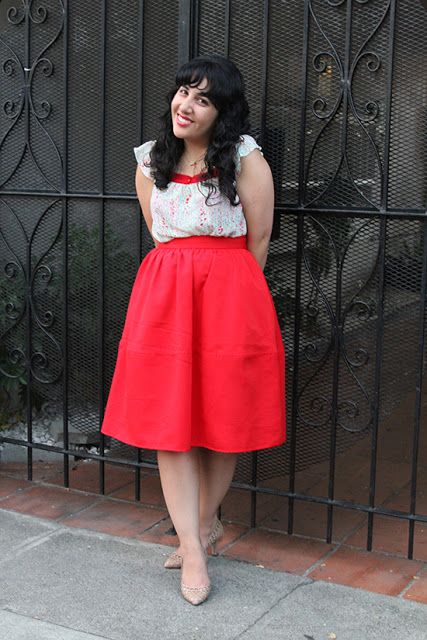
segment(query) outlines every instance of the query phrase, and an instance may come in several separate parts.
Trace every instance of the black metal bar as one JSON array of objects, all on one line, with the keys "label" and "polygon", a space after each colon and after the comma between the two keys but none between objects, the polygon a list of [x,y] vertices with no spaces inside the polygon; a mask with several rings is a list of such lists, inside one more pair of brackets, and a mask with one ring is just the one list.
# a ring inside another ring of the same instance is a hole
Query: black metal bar
[{"label": "black metal bar", "polygon": [[[63,169],[61,189],[62,193],[66,193],[68,189],[68,96],[69,98],[68,76],[68,0],[64,0],[64,22],[63,37],[64,41],[63,52],[63,62],[64,84],[63,88],[64,102],[63,152]],[[62,197],[62,204],[63,254],[63,276],[62,289],[63,311],[63,327],[68,328],[69,313],[68,304],[68,230],[67,199]],[[62,405],[63,415],[63,443],[64,449],[69,449],[68,426],[68,401],[69,369],[68,364],[69,360],[68,343],[68,330],[63,331],[62,346],[63,368],[63,401]],[[64,454],[63,461],[64,486],[69,488],[69,459],[68,455]]]},{"label": "black metal bar", "polygon": [[178,66],[180,67],[191,58],[192,41],[192,8],[193,0],[179,0],[179,20],[178,43]]},{"label": "black metal bar", "polygon": [[[332,207],[324,208],[277,204],[274,209],[279,215],[298,214],[329,215],[334,214],[338,214],[349,217],[373,217],[384,216],[396,218],[400,217],[405,218],[423,219],[427,217],[425,209],[416,210],[412,209],[401,210],[388,210],[384,211],[359,208],[342,208]],[[68,192],[60,195],[68,198],[114,200],[135,200],[135,193],[123,194],[111,192],[107,193],[89,192]],[[46,197],[52,196],[59,197],[57,192],[44,192],[25,190],[18,191],[0,190],[1,196],[9,196]]]},{"label": "black metal bar", "polygon": [[[296,457],[296,438],[298,418],[298,397],[299,375],[299,362],[301,319],[301,289],[302,255],[302,248],[304,228],[304,219],[301,215],[297,221],[298,226],[297,235],[296,266],[295,300],[294,329],[293,373],[292,400],[292,412],[290,436],[289,481],[289,493],[294,493],[295,489]],[[288,505],[288,534],[291,535],[293,531],[294,502],[292,498],[289,498]]]},{"label": "black metal bar", "polygon": [[[143,142],[145,138],[143,127],[144,103],[144,36],[145,0],[140,0],[139,9],[139,40],[140,44],[139,53],[139,67],[140,71],[139,78],[139,91],[138,114],[138,139],[139,143]],[[139,262],[141,263],[143,255],[142,254],[142,212],[140,206],[138,206],[138,214],[136,219],[137,233],[139,244]]]},{"label": "black metal bar", "polygon": [[[27,404],[26,408],[27,424],[27,440],[32,443],[32,378],[31,361],[32,339],[32,317],[30,300],[31,294],[31,245],[28,240],[26,250],[26,259],[25,282],[24,294],[25,300],[25,315],[27,328],[26,335],[26,374],[27,378],[26,391],[26,400]],[[33,458],[32,448],[27,450],[27,476],[29,481],[32,481],[33,471]]]},{"label": "black metal bar", "polygon": [[[253,486],[257,486],[258,468],[258,451],[253,452],[251,457],[252,465],[252,482]],[[251,494],[251,514],[250,519],[251,527],[255,528],[256,524],[256,520],[257,498],[257,494],[254,490]]]},{"label": "black metal bar", "polygon": [[275,207],[279,214],[287,214],[291,213],[298,214],[302,213],[316,215],[342,215],[348,217],[373,217],[382,216],[399,218],[399,217],[419,219],[425,218],[426,214],[425,210],[389,210],[385,211],[364,209],[362,208],[348,208],[330,207],[326,208],[316,207],[299,207],[291,205],[287,206],[279,204]]},{"label": "black metal bar", "polygon": [[134,462],[127,461],[121,458],[115,458],[111,456],[96,454],[83,450],[70,449],[66,450],[62,447],[57,447],[53,445],[48,445],[41,443],[36,443],[0,436],[0,442],[22,446],[38,450],[50,451],[60,454],[64,454],[78,458],[82,458],[90,460],[107,462],[117,465],[128,467],[134,467],[139,466],[142,468],[158,469],[157,463],[143,461],[138,465]]},{"label": "black metal bar", "polygon": [[[68,331],[64,331],[62,338],[63,376],[62,404],[63,418],[63,445],[66,451],[69,447],[68,412],[69,396],[68,398],[69,370],[68,364],[69,360],[68,339]],[[68,309],[68,226],[67,203],[66,199],[63,199],[62,204],[63,247],[63,275],[62,290],[63,312],[63,319],[64,327],[68,327],[68,320],[69,316]],[[64,486],[69,488],[69,460],[68,455],[64,454],[63,462]]]},{"label": "black metal bar", "polygon": [[[387,228],[387,218],[381,217],[379,237],[380,247],[379,258],[378,307],[376,341],[375,381],[374,386],[373,421],[369,499],[369,505],[373,507],[375,503],[376,471],[380,402],[381,375],[384,319],[385,258],[386,254]],[[391,120],[393,73],[393,59],[395,32],[395,17],[396,1],[392,0],[390,6],[390,15],[388,57],[387,92],[387,100],[385,114],[386,129],[385,131],[383,176],[381,208],[384,212],[387,208],[390,154]],[[367,550],[372,550],[373,540],[374,516],[371,512],[368,517]]]},{"label": "black metal bar", "polygon": [[[380,218],[379,240],[378,277],[378,308],[376,334],[375,380],[374,387],[372,429],[371,460],[370,476],[369,499],[369,505],[373,507],[375,503],[376,473],[380,402],[381,375],[382,367],[382,353],[384,322],[384,299],[385,277],[385,265],[387,230],[387,218]],[[373,526],[373,513],[371,512],[368,519],[367,550],[372,550]]]},{"label": "black metal bar", "polygon": [[388,63],[387,86],[387,99],[385,115],[385,121],[386,125],[385,132],[384,155],[384,164],[381,211],[387,211],[388,203],[388,197],[390,154],[391,127],[392,105],[392,94],[393,82],[394,60],[395,37],[396,21],[396,0],[391,0],[390,9],[389,41],[388,46]]},{"label": "black metal bar", "polygon": [[[99,244],[100,248],[99,263],[99,290],[100,300],[98,320],[99,334],[98,353],[99,365],[98,386],[99,384],[98,395],[99,425],[101,429],[104,413],[104,365],[105,359],[104,328],[105,271],[105,215],[104,200],[100,201],[99,222]],[[101,38],[101,100],[100,137],[101,135],[100,150],[101,150],[99,184],[100,182],[100,192],[105,193],[105,159],[106,137],[106,77],[107,67],[106,63],[107,47],[107,1],[103,0],[102,5]],[[105,492],[105,462],[103,459],[105,452],[105,437],[101,432],[100,437],[100,465],[99,470],[100,492],[103,496]]]},{"label": "black metal bar", "polygon": [[260,142],[262,147],[265,147],[266,141],[267,102],[268,82],[268,61],[269,39],[269,24],[270,2],[269,0],[264,0],[263,29],[263,58],[262,67],[261,90],[262,99],[261,112]]},{"label": "black metal bar", "polygon": [[[31,23],[29,15],[29,11],[30,7],[26,6],[28,7],[24,7],[25,17],[25,46],[24,53],[25,67],[28,72],[31,66]],[[26,139],[28,140],[28,136]]]},{"label": "black metal bar", "polygon": [[[416,388],[416,394],[413,441],[410,510],[411,515],[415,514],[416,504],[417,480],[421,418],[422,391],[425,347],[425,328],[426,316],[427,294],[427,220],[425,220],[423,226],[423,252],[422,279],[420,301],[420,311],[419,320],[418,343],[417,375]],[[411,519],[409,529],[408,552],[408,558],[413,559],[414,535],[414,521]]]},{"label": "black metal bar", "polygon": [[[326,541],[330,543],[332,539],[333,511],[332,502],[334,498],[335,482],[336,444],[338,420],[338,394],[341,346],[342,310],[342,268],[338,264],[337,269],[334,322],[333,371],[332,378],[331,416],[330,435],[328,492],[329,502],[327,509]],[[341,147],[343,158],[346,154],[347,140],[348,114],[348,99],[350,67],[352,26],[352,0],[347,1],[344,73],[343,80],[344,84]]]},{"label": "black metal bar", "polygon": [[[145,0],[139,0],[139,41],[140,45],[139,52],[139,91],[138,114],[138,139],[140,143],[144,140],[143,124],[144,102],[144,50],[143,46],[144,40],[144,24]],[[135,500],[140,502],[141,496],[140,480],[141,478],[140,468],[141,458],[141,450],[137,448],[136,453],[135,480]],[[138,243],[139,241],[139,263],[142,259],[142,213],[140,207],[138,207],[138,214],[136,220]]]},{"label": "black metal bar", "polygon": [[[304,25],[305,25],[303,41],[303,60],[302,67],[304,75],[302,79],[300,132],[299,141],[299,167],[298,190],[298,204],[297,211],[301,211],[304,206],[306,192],[305,177],[305,158],[306,128],[306,111],[307,93],[308,89],[307,85],[308,73],[308,55],[310,27],[310,0],[305,0],[305,4]],[[282,209],[276,205],[276,209],[279,213]]]},{"label": "black metal bar", "polygon": [[422,522],[427,522],[427,515],[421,514],[417,514],[413,515],[408,513],[395,510],[388,510],[382,507],[372,507],[358,503],[335,499],[331,500],[326,498],[297,493],[292,494],[286,491],[258,486],[255,487],[250,484],[233,482],[231,486],[235,488],[244,489],[272,495],[287,497],[296,500],[300,500],[304,502],[312,502],[318,504],[342,508],[367,513],[371,512],[375,514],[389,516],[399,518],[406,520],[412,520]]},{"label": "black metal bar", "polygon": [[348,0],[347,4],[346,23],[345,57],[342,82],[344,83],[343,100],[342,132],[341,141],[341,149],[344,158],[346,154],[347,140],[348,115],[350,80],[351,56],[352,37],[352,32],[351,28],[352,24],[352,20],[353,0]]},{"label": "black metal bar", "polygon": [[[68,198],[115,200],[123,199],[124,200],[135,200],[135,193],[124,194],[114,193],[103,193],[86,191],[88,192],[72,192],[62,193],[61,195]],[[11,191],[1,190],[0,193],[4,196],[17,196],[40,197],[46,198],[47,197],[58,197],[58,193],[51,191],[52,192],[45,191],[45,192],[25,190],[21,191]]]},{"label": "black metal bar", "polygon": [[[244,483],[232,482],[232,487],[235,488],[248,490],[254,492],[291,498],[305,502],[311,502],[326,505],[332,504],[333,506],[366,513],[372,513],[385,516],[389,516],[411,521],[411,520],[423,523],[427,521],[427,515],[421,514],[412,514],[396,510],[389,510],[383,507],[373,507],[358,503],[335,499],[331,501],[327,498],[303,494],[296,492],[291,494],[290,492],[282,490]],[[74,450],[63,451],[64,449],[49,445],[45,445],[41,443],[31,443],[11,438],[1,437],[0,441],[30,448],[60,453],[64,453],[77,458],[82,458],[90,460],[99,460],[100,456],[86,451]],[[104,456],[103,460],[108,463],[127,468],[139,466],[141,468],[157,470],[157,464],[150,462],[142,462],[138,465],[134,462],[118,458]]]},{"label": "black metal bar", "polygon": [[338,266],[336,284],[335,310],[334,317],[334,326],[333,330],[334,334],[332,387],[330,431],[329,456],[328,496],[330,500],[327,513],[327,526],[326,541],[331,543],[332,535],[332,520],[333,516],[332,503],[334,496],[335,470],[336,440],[336,435],[338,420],[338,392],[340,361],[340,339],[341,317],[342,285],[342,272]]},{"label": "black metal bar", "polygon": [[138,63],[139,72],[138,81],[139,85],[138,89],[139,97],[137,110],[138,116],[138,143],[140,144],[144,141],[143,120],[144,98],[144,24],[145,0],[139,0],[139,27],[138,40],[139,44]]},{"label": "black metal bar", "polygon": [[140,484],[141,475],[140,470],[141,454],[141,450],[137,448],[136,453],[136,459],[137,465],[135,468],[135,499],[136,501],[140,501],[141,497]]},{"label": "black metal bar", "polygon": [[228,58],[230,56],[231,24],[231,0],[225,0],[225,27],[224,29],[225,37],[224,56]]},{"label": "black metal bar", "polygon": [[[342,312],[342,268],[337,264],[336,289],[334,319],[333,371],[332,378],[331,417],[330,431],[328,496],[331,502],[334,496],[336,443],[338,419],[338,393],[340,364],[341,342]],[[342,117],[341,154],[345,158],[347,145],[348,110],[350,83],[351,52],[352,32],[352,0],[348,0],[346,16],[346,31],[344,65],[342,82],[344,83]],[[327,510],[326,540],[329,544],[332,540],[333,506],[329,502]]]},{"label": "black metal bar", "polygon": [[[26,409],[27,419],[27,437],[29,442],[32,442],[32,382],[31,361],[32,339],[32,319],[30,299],[31,295],[31,245],[28,241],[26,256],[25,291],[26,319],[27,326],[26,339],[26,356],[27,382],[26,391],[27,405]],[[29,106],[29,89],[27,80],[31,65],[30,36],[30,21],[27,9],[25,19],[25,67],[24,71],[25,77],[25,139],[27,145],[30,137]],[[33,453],[32,449],[27,449],[27,477],[30,482],[33,476]]]},{"label": "black metal bar", "polygon": [[[421,514],[412,514],[396,510],[389,510],[383,507],[373,507],[358,503],[335,499],[331,500],[318,496],[314,496],[303,494],[297,492],[291,493],[288,491],[244,483],[232,482],[232,487],[247,490],[254,492],[291,498],[295,500],[300,500],[304,502],[311,502],[326,505],[332,504],[333,506],[366,513],[371,512],[375,514],[422,522],[427,522],[427,515]],[[54,452],[85,459],[99,461],[101,456],[86,451],[74,450],[65,451],[64,449],[50,445],[45,445],[41,443],[32,443],[5,437],[1,437],[0,442],[9,443],[34,449]],[[157,470],[157,464],[155,463],[142,461],[140,464],[119,458],[102,456],[102,460],[111,464],[128,468],[137,467]]]},{"label": "black metal bar", "polygon": [[195,57],[199,55],[199,19],[200,9],[199,11],[200,0],[194,0],[192,11],[192,28],[191,26],[192,31],[191,44],[191,57]]},{"label": "black metal bar", "polygon": [[[292,417],[290,439],[290,458],[289,493],[293,494],[295,490],[296,456],[296,441],[298,414],[299,361],[301,321],[301,287],[302,265],[302,253],[304,237],[304,215],[299,215],[297,219],[296,275],[295,292],[295,310],[293,368]],[[305,197],[305,186],[304,181],[305,171],[304,162],[305,152],[306,106],[309,36],[309,0],[305,1],[305,24],[303,44],[303,62],[302,67],[304,75],[302,79],[301,110],[300,140],[299,151],[299,170],[298,203],[301,207]],[[288,505],[288,534],[292,535],[293,531],[294,500],[289,496]]]},{"label": "black metal bar", "polygon": [[[32,441],[32,382],[31,361],[32,339],[32,319],[30,299],[31,299],[31,246],[28,240],[26,251],[25,292],[24,294],[25,298],[26,311],[25,316],[27,325],[26,340],[26,374],[27,378],[26,393],[27,405],[26,409],[27,423],[27,437],[30,442]],[[25,66],[24,70],[25,78],[24,94],[25,104],[25,137],[27,145],[30,137],[29,104],[29,96],[28,75],[31,70],[30,31],[30,21],[27,9],[25,7],[25,52],[24,50]],[[27,476],[29,481],[32,481],[33,471],[33,463],[32,450],[27,450]]]}]

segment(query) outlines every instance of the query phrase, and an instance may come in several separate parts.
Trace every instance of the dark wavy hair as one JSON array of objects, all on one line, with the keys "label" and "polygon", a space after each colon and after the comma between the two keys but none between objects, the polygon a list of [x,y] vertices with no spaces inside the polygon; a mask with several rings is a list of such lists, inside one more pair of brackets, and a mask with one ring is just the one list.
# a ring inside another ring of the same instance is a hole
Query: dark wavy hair
[{"label": "dark wavy hair", "polygon": [[208,188],[207,203],[217,188],[212,178],[218,178],[219,191],[228,198],[231,204],[235,205],[239,202],[235,186],[235,157],[236,147],[241,135],[249,132],[249,109],[245,94],[245,88],[242,75],[235,65],[228,59],[215,55],[197,57],[183,65],[178,71],[175,78],[175,87],[167,94],[168,108],[161,120],[161,129],[150,154],[150,167],[156,186],[161,190],[166,189],[174,174],[184,150],[184,141],[174,136],[171,115],[171,102],[180,86],[198,87],[206,78],[208,85],[206,94],[218,111],[218,115],[213,128],[208,148],[204,159],[207,170],[203,177],[203,185]]}]

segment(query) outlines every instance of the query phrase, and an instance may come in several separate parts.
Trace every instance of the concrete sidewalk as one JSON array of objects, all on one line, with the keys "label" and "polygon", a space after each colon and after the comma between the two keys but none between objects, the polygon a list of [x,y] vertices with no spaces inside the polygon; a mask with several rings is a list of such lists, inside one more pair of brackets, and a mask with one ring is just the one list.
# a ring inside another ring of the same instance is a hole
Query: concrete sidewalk
[{"label": "concrete sidewalk", "polygon": [[202,606],[194,607],[184,601],[179,592],[180,572],[162,568],[171,548],[65,526],[31,516],[0,510],[0,640],[87,640],[97,638],[112,640],[209,640],[213,639],[282,640],[422,640],[427,635],[427,606],[415,602],[265,569],[224,558],[209,558],[209,569],[212,585],[211,597]]}]

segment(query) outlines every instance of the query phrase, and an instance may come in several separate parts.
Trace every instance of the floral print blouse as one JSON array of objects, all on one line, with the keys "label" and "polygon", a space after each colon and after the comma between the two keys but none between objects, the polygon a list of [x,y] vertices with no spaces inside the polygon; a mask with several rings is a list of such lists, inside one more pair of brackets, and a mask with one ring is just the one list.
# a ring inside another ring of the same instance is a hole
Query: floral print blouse
[{"label": "floral print blouse", "polygon": [[[227,198],[218,191],[213,193],[209,199],[209,205],[205,202],[208,190],[198,176],[193,177],[176,173],[166,189],[161,191],[154,184],[150,204],[153,222],[152,231],[153,237],[160,242],[164,243],[176,238],[205,235],[221,237],[236,237],[246,235],[247,229],[241,203],[233,207]],[[155,141],[149,141],[134,149],[137,161],[144,174],[151,179],[150,164],[150,151]],[[236,148],[236,177],[240,172],[240,162],[241,158],[260,148],[254,139],[248,135],[244,135]]]}]

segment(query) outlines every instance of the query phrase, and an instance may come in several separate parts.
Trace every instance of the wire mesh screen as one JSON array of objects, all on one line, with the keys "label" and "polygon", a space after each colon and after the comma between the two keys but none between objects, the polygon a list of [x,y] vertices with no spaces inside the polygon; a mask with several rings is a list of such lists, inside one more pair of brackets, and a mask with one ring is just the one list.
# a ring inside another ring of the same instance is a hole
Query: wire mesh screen
[{"label": "wire mesh screen", "polygon": [[426,11],[419,2],[406,1],[397,3],[397,27],[395,34],[393,55],[394,61],[390,143],[390,172],[388,192],[388,205],[390,209],[404,209],[425,210],[427,197],[426,172],[427,90],[426,71],[424,62],[426,54],[425,45],[427,34]]},{"label": "wire mesh screen", "polygon": [[[130,464],[154,461],[154,452],[140,452],[98,435],[131,289],[140,261],[152,247],[134,193],[135,160],[131,148],[155,136],[179,57],[216,52],[231,57],[246,77],[253,135],[259,140],[272,169],[276,196],[276,216],[266,275],[274,299],[287,353],[288,443],[274,450],[241,455],[235,479],[239,483],[337,506],[375,508],[384,503],[383,483],[408,489],[399,502],[388,507],[414,516],[417,490],[425,482],[426,409],[421,390],[425,370],[426,242],[426,211],[427,15],[418,0],[261,0],[196,0],[87,3],[80,0],[1,1],[0,6],[0,399],[10,412],[2,413],[1,441],[18,444],[8,429],[19,419],[27,424],[26,445],[33,445],[32,424],[44,410],[54,425],[56,444],[50,449],[70,453],[70,437],[77,432],[88,437],[80,455]],[[359,469],[351,476],[350,458]],[[394,476],[389,469],[400,464]]]},{"label": "wire mesh screen", "polygon": [[103,34],[102,30],[103,16],[101,3],[87,3],[78,1],[71,4],[68,17],[68,30],[69,40],[74,45],[68,48],[67,89],[70,97],[68,101],[67,170],[67,187],[70,192],[87,193],[100,193],[101,170],[100,159],[103,153],[100,115],[103,102],[103,60],[104,54],[102,46]]}]

